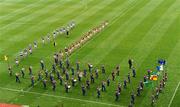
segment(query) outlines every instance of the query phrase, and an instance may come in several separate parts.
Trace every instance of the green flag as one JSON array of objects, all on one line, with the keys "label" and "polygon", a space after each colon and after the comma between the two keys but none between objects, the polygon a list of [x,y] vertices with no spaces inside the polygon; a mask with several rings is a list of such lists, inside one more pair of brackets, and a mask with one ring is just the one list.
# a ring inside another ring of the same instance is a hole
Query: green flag
[{"label": "green flag", "polygon": [[154,87],[153,84],[153,82],[148,80],[149,81],[144,82],[144,84],[147,88],[151,88]]}]

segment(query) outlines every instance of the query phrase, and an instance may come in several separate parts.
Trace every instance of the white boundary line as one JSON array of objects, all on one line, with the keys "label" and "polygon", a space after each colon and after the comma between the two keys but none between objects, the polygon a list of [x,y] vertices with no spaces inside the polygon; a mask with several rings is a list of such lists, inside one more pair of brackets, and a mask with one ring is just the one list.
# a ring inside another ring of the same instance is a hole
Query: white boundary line
[{"label": "white boundary line", "polygon": [[177,91],[180,84],[180,80],[176,88],[170,101],[168,107],[171,107],[172,102],[175,96]]},{"label": "white boundary line", "polygon": [[25,93],[31,94],[44,96],[53,97],[65,99],[72,100],[76,100],[77,101],[91,103],[104,105],[108,106],[119,107],[126,107],[124,106],[113,104],[100,102],[89,100],[84,100],[76,98],[71,98],[73,97],[69,98],[71,97],[66,97],[62,96],[54,95],[43,93],[33,92],[20,90],[7,88],[1,87],[0,88],[0,89],[8,91],[16,92]]}]

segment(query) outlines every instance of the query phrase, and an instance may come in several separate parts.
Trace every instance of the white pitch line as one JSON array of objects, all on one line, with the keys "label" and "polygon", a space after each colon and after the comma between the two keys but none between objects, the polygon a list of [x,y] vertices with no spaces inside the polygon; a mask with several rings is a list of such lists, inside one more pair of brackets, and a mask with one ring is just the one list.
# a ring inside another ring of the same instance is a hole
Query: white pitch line
[{"label": "white pitch line", "polygon": [[[41,81],[40,79],[39,81],[37,81],[34,85],[34,86],[30,86],[26,91],[30,91],[33,87],[40,83]],[[44,79],[43,77],[42,81],[43,79]]]},{"label": "white pitch line", "polygon": [[172,102],[175,96],[177,91],[180,84],[180,80],[174,92],[169,104],[168,107],[171,107]]},{"label": "white pitch line", "polygon": [[76,98],[74,98],[70,97],[72,98],[68,97],[54,95],[43,93],[33,92],[20,90],[7,88],[1,87],[0,88],[0,89],[14,92],[26,93],[31,94],[44,96],[53,97],[60,98],[64,99],[73,100],[84,102],[98,104],[110,106],[119,107],[126,107],[124,106],[113,104],[100,102],[89,100],[84,100]]}]

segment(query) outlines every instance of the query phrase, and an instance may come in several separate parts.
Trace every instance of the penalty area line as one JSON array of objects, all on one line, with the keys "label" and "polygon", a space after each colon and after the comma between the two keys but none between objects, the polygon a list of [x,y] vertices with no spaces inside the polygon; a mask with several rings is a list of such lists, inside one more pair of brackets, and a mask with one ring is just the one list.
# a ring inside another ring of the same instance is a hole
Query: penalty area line
[{"label": "penalty area line", "polygon": [[104,105],[118,107],[126,107],[124,106],[113,104],[100,102],[89,100],[84,100],[76,98],[71,98],[73,97],[69,98],[71,97],[66,97],[62,96],[54,95],[43,93],[33,92],[20,90],[7,88],[1,87],[0,88],[1,90],[5,90],[15,92],[25,93],[30,94],[38,95],[51,97],[62,98],[63,99],[74,100],[78,101],[83,102],[91,103]]},{"label": "penalty area line", "polygon": [[180,80],[176,88],[170,101],[168,107],[171,107],[171,105],[175,96],[177,91],[180,84]]}]

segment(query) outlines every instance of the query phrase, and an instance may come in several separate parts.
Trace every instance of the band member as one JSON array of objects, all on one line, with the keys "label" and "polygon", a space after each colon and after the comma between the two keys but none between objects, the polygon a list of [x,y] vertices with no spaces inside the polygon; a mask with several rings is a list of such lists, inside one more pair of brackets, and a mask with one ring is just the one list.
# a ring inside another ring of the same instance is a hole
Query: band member
[{"label": "band member", "polygon": [[66,68],[68,69],[70,66],[70,62],[68,56],[66,59]]},{"label": "band member", "polygon": [[127,88],[127,82],[128,81],[124,80],[124,88]]},{"label": "band member", "polygon": [[51,83],[52,83],[54,79],[54,74],[53,76],[52,72],[50,72],[50,78],[49,76]]},{"label": "band member", "polygon": [[71,80],[73,88],[75,85],[76,81],[73,77]]},{"label": "band member", "polygon": [[69,78],[69,74],[67,70],[65,74],[66,75],[66,79],[68,82]]},{"label": "band member", "polygon": [[44,61],[42,60],[40,62],[41,68],[43,71],[45,66],[44,65]]},{"label": "band member", "polygon": [[156,87],[156,93],[155,98],[158,99],[159,95],[159,89],[160,88]]},{"label": "band member", "polygon": [[92,72],[93,65],[89,63],[88,64],[89,72]]},{"label": "band member", "polygon": [[135,102],[134,103],[135,100],[135,96],[133,92],[131,95],[131,103],[134,104]]},{"label": "band member", "polygon": [[52,88],[54,92],[56,88],[56,81],[54,79],[52,82]]},{"label": "band member", "polygon": [[87,70],[85,68],[84,71],[83,76],[86,77],[87,75]]},{"label": "band member", "polygon": [[120,94],[122,90],[121,85],[122,84],[118,83],[118,90],[116,91],[119,91]]},{"label": "band member", "polygon": [[48,34],[47,39],[48,42],[50,42],[50,34]]},{"label": "band member", "polygon": [[22,68],[21,71],[22,78],[26,77],[25,76],[25,68]]},{"label": "band member", "polygon": [[12,76],[12,67],[10,66],[8,67],[9,75]]},{"label": "band member", "polygon": [[132,82],[131,81],[130,77],[130,73],[129,72],[127,78],[128,76],[128,83]]},{"label": "band member", "polygon": [[54,40],[53,45],[55,48],[56,46],[56,42]]},{"label": "band member", "polygon": [[155,98],[153,94],[152,93],[151,100],[151,106],[154,106],[155,100]]},{"label": "band member", "polygon": [[34,86],[35,80],[35,77],[33,76],[31,76],[31,86],[35,87]]},{"label": "band member", "polygon": [[137,90],[137,96],[140,96],[140,87],[138,85]]},{"label": "band member", "polygon": [[16,65],[19,66],[19,61],[17,57],[15,60]]},{"label": "band member", "polygon": [[43,72],[45,72],[45,77],[48,78],[48,70],[47,69]]},{"label": "band member", "polygon": [[73,76],[74,74],[74,68],[72,66],[71,70]]},{"label": "band member", "polygon": [[103,64],[101,68],[102,70],[102,74],[105,74],[105,68]]},{"label": "band member", "polygon": [[91,73],[90,77],[91,79],[91,83],[92,83],[96,82],[94,81],[94,77],[92,73]]},{"label": "band member", "polygon": [[120,74],[120,65],[117,65],[116,70],[116,75],[119,76]]},{"label": "band member", "polygon": [[38,81],[42,80],[42,75],[41,71],[39,71],[38,76]]},{"label": "band member", "polygon": [[54,56],[54,62],[56,66],[58,63],[58,54],[54,54],[53,58]]},{"label": "band member", "polygon": [[69,90],[68,86],[68,83],[66,81],[64,85],[65,87],[65,91],[67,94]]},{"label": "band member", "polygon": [[115,101],[118,101],[119,99],[119,95],[120,95],[119,91],[116,91],[115,93],[115,97],[116,97]]},{"label": "band member", "polygon": [[37,48],[37,41],[34,41],[34,48]]},{"label": "band member", "polygon": [[45,44],[45,40],[43,36],[41,39],[43,44]]},{"label": "band member", "polygon": [[82,77],[82,73],[80,72],[78,72],[78,81],[80,82]]},{"label": "band member", "polygon": [[143,82],[141,80],[140,82],[140,89],[143,90],[144,86]]},{"label": "band member", "polygon": [[55,74],[56,68],[56,64],[54,64],[56,63],[52,64],[52,72],[54,72]]},{"label": "band member", "polygon": [[47,85],[47,80],[45,79],[44,78],[43,83],[44,89],[46,89]]},{"label": "band member", "polygon": [[110,84],[110,78],[108,78],[107,81],[107,86],[111,85]]},{"label": "band member", "polygon": [[148,81],[147,80],[147,76],[145,74],[144,76],[144,82]]},{"label": "band member", "polygon": [[88,78],[86,81],[86,88],[89,89],[90,89],[90,82]]},{"label": "band member", "polygon": [[134,67],[133,66],[132,71],[133,77],[136,77],[136,71]]},{"label": "band member", "polygon": [[29,75],[32,75],[32,66],[29,66]]},{"label": "band member", "polygon": [[63,81],[62,75],[61,77],[60,75],[59,82],[60,80],[60,85],[62,85]]},{"label": "band member", "polygon": [[82,86],[81,87],[83,96],[85,96],[86,92],[85,87],[82,83]]},{"label": "band member", "polygon": [[131,69],[133,64],[133,60],[131,59],[128,60],[129,68],[130,69]]},{"label": "band member", "polygon": [[106,91],[106,88],[104,80],[102,83],[102,91]]},{"label": "band member", "polygon": [[112,80],[115,81],[115,74],[113,70],[112,75]]},{"label": "band member", "polygon": [[63,64],[63,62],[61,58],[59,62],[59,66],[62,70]]},{"label": "band member", "polygon": [[98,79],[99,75],[98,73],[98,69],[95,70],[96,79]]},{"label": "band member", "polygon": [[100,88],[98,86],[97,91],[97,98],[100,98]]},{"label": "band member", "polygon": [[20,83],[19,74],[20,73],[16,73],[15,75],[16,79],[16,82]]}]

